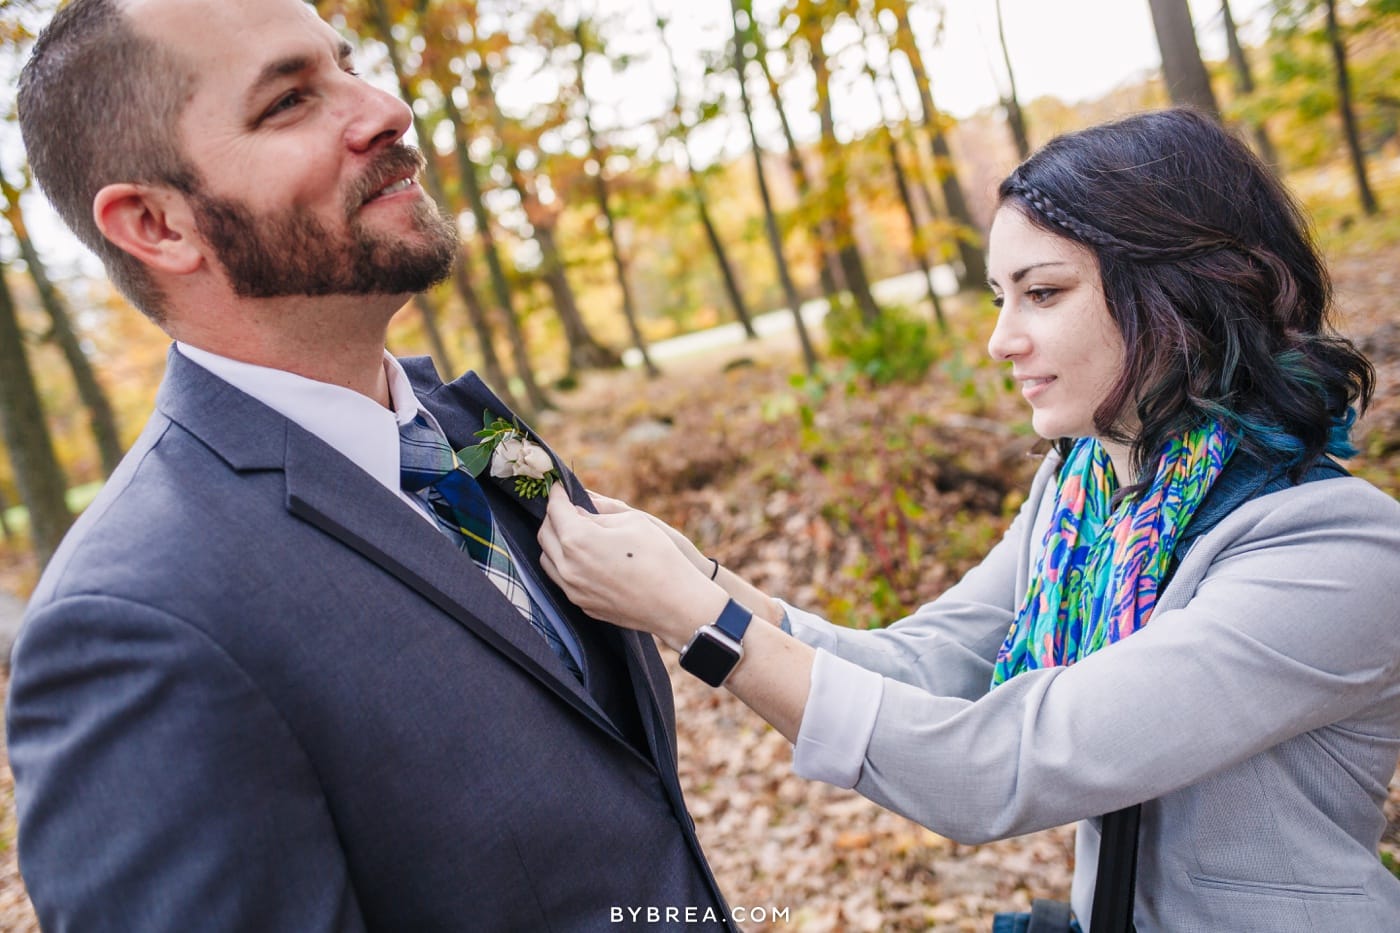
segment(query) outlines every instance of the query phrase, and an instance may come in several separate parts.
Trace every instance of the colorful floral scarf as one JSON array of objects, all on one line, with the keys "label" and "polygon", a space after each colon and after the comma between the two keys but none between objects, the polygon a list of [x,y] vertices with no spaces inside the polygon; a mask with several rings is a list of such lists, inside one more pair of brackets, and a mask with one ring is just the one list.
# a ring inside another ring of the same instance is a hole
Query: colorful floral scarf
[{"label": "colorful floral scarf", "polygon": [[1023,671],[1071,664],[1104,646],[1128,636],[1146,624],[1156,604],[1159,586],[1170,564],[1176,542],[1237,445],[1221,424],[1213,422],[1168,442],[1149,487],[1111,508],[1111,497],[1118,485],[1111,462],[1101,443],[1088,437],[1075,443],[1060,473],[1055,508],[1036,572],[997,659],[992,678],[993,688]]}]

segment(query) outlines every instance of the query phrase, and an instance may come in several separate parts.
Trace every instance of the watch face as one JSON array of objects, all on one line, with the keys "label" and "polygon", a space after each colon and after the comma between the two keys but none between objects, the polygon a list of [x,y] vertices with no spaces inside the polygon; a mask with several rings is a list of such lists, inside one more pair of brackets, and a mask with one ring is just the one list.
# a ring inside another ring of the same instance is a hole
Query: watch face
[{"label": "watch face", "polygon": [[690,642],[680,660],[680,666],[712,686],[720,686],[739,660],[740,652],[736,646],[727,643],[712,633],[703,630]]}]

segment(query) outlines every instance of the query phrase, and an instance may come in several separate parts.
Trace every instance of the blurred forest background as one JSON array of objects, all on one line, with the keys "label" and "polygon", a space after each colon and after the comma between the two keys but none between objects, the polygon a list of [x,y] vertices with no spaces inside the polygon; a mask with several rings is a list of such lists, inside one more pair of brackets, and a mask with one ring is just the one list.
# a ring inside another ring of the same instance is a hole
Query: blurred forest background
[{"label": "blurred forest background", "polygon": [[[1161,57],[1099,98],[1069,101],[1017,92],[1016,18],[997,1],[981,46],[1001,101],[956,119],[938,109],[939,92],[969,78],[936,70],[952,0],[630,0],[322,0],[321,15],[358,38],[358,70],[413,103],[415,136],[430,157],[424,187],[458,218],[465,236],[455,276],[402,309],[389,338],[397,354],[431,354],[444,377],[472,367],[534,423],[590,485],[662,515],[758,584],[857,626],[882,625],[941,591],[986,553],[1016,509],[1039,450],[1021,401],[983,351],[992,320],[981,253],[996,183],[1020,158],[1055,134],[1142,109],[1184,102],[1217,115],[1271,163],[1309,209],[1338,284],[1339,325],[1371,356],[1380,371],[1379,401],[1359,426],[1356,471],[1395,495],[1400,489],[1400,297],[1400,0],[1255,0],[1238,23],[1227,0],[1133,0],[1150,14]],[[733,904],[789,908],[787,919],[750,929],[853,930],[987,930],[994,909],[1066,892],[1073,851],[1064,829],[981,847],[959,846],[840,792],[787,778],[788,746],[729,700],[678,679],[683,766],[702,837]],[[122,300],[51,216],[27,174],[10,92],[31,38],[57,4],[0,0],[0,67],[7,79],[0,142],[0,589],[22,600],[59,539],[143,426],[161,376],[168,340]],[[15,866],[12,791],[0,756],[0,930],[36,930]],[[1086,17],[1065,59],[1091,59],[1117,40]],[[1394,820],[1382,855],[1393,863],[1400,841]],[[1056,5],[1073,22],[1077,3]]]}]

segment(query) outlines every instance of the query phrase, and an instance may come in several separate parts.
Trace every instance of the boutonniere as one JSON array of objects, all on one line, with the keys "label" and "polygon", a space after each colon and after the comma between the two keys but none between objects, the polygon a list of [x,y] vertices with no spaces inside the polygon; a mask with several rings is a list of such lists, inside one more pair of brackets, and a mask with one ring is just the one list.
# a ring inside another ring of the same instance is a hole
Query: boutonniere
[{"label": "boutonniere", "polygon": [[495,478],[514,479],[515,494],[522,499],[543,498],[560,475],[545,449],[527,438],[518,423],[493,415],[489,412],[483,412],[483,429],[475,434],[481,442],[458,451],[458,456],[464,469],[476,478],[489,467],[490,475]]}]

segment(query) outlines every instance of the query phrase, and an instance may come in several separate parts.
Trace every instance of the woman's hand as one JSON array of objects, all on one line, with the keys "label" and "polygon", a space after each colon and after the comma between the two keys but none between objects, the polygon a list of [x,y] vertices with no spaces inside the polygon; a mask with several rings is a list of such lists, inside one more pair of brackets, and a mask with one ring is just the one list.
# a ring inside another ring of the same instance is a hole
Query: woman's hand
[{"label": "woman's hand", "polygon": [[[550,492],[548,510],[538,536],[542,551],[541,566],[573,603],[595,618],[656,635],[677,651],[699,627],[715,619],[728,600],[727,592],[709,579],[681,549],[667,526],[636,510],[607,511],[595,515],[572,504],[559,483]],[[709,560],[701,559],[708,570]]]},{"label": "woman's hand", "polygon": [[748,608],[760,618],[773,624],[779,624],[783,617],[782,607],[756,587],[706,556],[684,535],[656,517],[634,508],[619,500],[610,498],[589,490],[588,494],[600,515],[632,514],[647,518],[665,533],[670,541],[689,562],[707,578],[716,582],[732,597]]},{"label": "woman's hand", "polygon": [[[764,594],[728,571],[721,571],[719,583],[708,580],[710,564],[702,557],[704,569],[698,569],[668,526],[619,502],[594,496],[599,515],[574,506],[558,482],[550,490],[547,514],[538,536],[542,551],[541,566],[573,603],[595,618],[656,635],[673,650],[680,650],[700,627],[716,620],[731,596],[775,623],[781,616],[781,608]],[[796,741],[810,687],[814,650],[770,624],[753,624],[743,639],[743,656],[724,686],[777,728],[790,741]]]},{"label": "woman's hand", "polygon": [[709,576],[714,569],[710,559],[704,556],[689,538],[662,520],[643,511],[635,509],[623,501],[604,496],[589,489],[588,494],[599,514],[620,514],[632,512],[646,517],[664,531],[675,546],[696,568]]}]

